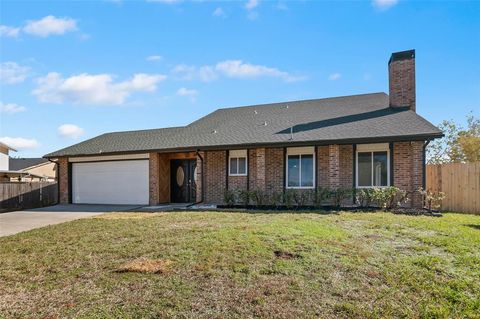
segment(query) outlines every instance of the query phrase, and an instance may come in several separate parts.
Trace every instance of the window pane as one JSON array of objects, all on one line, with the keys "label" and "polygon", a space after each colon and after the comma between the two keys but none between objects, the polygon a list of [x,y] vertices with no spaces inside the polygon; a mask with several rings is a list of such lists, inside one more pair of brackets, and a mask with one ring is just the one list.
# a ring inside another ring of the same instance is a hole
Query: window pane
[{"label": "window pane", "polygon": [[372,174],[371,170],[372,160],[372,156],[371,152],[359,152],[358,155],[358,186],[371,186],[372,182],[371,180]]},{"label": "window pane", "polygon": [[301,181],[302,187],[313,187],[313,155],[302,155],[301,158]]},{"label": "window pane", "polygon": [[246,174],[246,158],[242,157],[243,158],[238,158],[238,174]]},{"label": "window pane", "polygon": [[299,185],[299,159],[300,159],[299,155],[291,155],[293,156],[288,156],[288,186],[291,187],[298,187]]},{"label": "window pane", "polygon": [[237,174],[237,158],[230,158],[230,174]]},{"label": "window pane", "polygon": [[373,168],[374,186],[386,186],[388,185],[387,178],[387,152],[374,152],[373,164]]}]

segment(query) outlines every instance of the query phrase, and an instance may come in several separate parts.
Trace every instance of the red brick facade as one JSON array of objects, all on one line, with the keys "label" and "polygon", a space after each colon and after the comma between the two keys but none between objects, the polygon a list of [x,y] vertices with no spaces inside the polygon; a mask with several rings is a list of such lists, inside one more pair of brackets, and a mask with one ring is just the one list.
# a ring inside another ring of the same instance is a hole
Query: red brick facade
[{"label": "red brick facade", "polygon": [[423,142],[417,141],[407,142],[394,143],[393,159],[394,165],[393,164],[394,185],[400,188],[412,193],[410,205],[414,207],[421,207],[422,203],[420,194],[416,190],[423,185]]},{"label": "red brick facade", "polygon": [[224,196],[226,189],[226,175],[227,151],[209,151],[204,153],[204,179],[205,177],[204,186],[205,186],[204,201],[207,203],[223,203]]},{"label": "red brick facade", "polygon": [[59,191],[59,202],[62,204],[68,204],[69,202],[69,185],[68,158],[59,158],[57,162],[58,164],[58,171],[59,177],[58,175]]},{"label": "red brick facade", "polygon": [[395,107],[410,107],[411,110],[416,111],[415,73],[415,60],[414,56],[410,58],[398,60],[394,60],[389,63],[389,88],[390,106]]},{"label": "red brick facade", "polygon": [[284,148],[269,148],[265,150],[265,163],[264,167],[265,173],[265,190],[267,194],[271,196],[274,192],[282,192],[284,184],[284,170],[285,172],[284,163]]},{"label": "red brick facade", "polygon": [[155,205],[159,204],[160,193],[159,182],[159,153],[150,153],[149,156],[149,205]]},{"label": "red brick facade", "polygon": [[[204,203],[223,203],[224,195],[228,185],[228,189],[233,190],[247,189],[247,182],[249,190],[263,190],[270,196],[275,193],[283,192],[285,183],[285,148],[258,148],[248,150],[248,176],[227,176],[227,151],[201,151],[197,157],[197,195],[196,199],[200,202],[203,198]],[[354,184],[354,145],[329,145],[316,147],[316,186],[321,187],[340,187],[351,188]],[[395,186],[413,193],[411,205],[418,207],[422,206],[420,194],[413,192],[423,185],[423,141],[414,141],[412,142],[398,142],[393,144],[393,158],[392,169],[394,186]],[[162,167],[169,164],[168,159],[163,166],[162,156],[156,153],[151,153],[149,159],[149,182],[150,204],[155,205],[162,202],[168,202],[170,196],[162,185],[169,187],[169,176],[163,177],[165,175],[170,175],[163,172]],[[59,158],[59,177],[60,203],[69,203],[69,185],[68,158]],[[199,157],[203,157],[203,162]]]}]

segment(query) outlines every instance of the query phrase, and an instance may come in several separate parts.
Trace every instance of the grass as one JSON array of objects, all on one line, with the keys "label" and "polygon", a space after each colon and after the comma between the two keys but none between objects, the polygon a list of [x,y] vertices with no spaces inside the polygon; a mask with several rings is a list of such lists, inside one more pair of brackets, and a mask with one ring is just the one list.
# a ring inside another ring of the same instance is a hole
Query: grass
[{"label": "grass", "polygon": [[[182,212],[178,213],[139,214],[122,213],[110,214],[47,227],[0,239],[0,314],[7,318],[146,318],[169,317],[192,318],[243,318],[248,317],[283,318],[480,318],[480,216],[447,214],[443,218],[417,217],[379,213],[342,213],[338,214],[286,213],[257,214],[206,212]],[[124,266],[137,261],[169,261],[168,270],[155,273],[129,272]]]}]

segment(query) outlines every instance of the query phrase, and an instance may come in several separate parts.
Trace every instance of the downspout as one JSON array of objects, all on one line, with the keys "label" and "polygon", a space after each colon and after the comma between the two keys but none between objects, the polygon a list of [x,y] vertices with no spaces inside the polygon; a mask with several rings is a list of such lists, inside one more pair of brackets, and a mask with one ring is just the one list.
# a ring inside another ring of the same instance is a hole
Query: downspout
[{"label": "downspout", "polygon": [[55,205],[58,205],[60,202],[60,180],[59,167],[58,162],[54,161],[49,158],[47,158],[48,161],[54,163],[56,168],[57,186],[57,200]]},{"label": "downspout", "polygon": [[202,187],[201,196],[201,200],[192,204],[188,205],[187,208],[189,208],[195,205],[197,205],[203,202],[204,202],[204,195],[205,191],[204,184],[205,186],[204,179],[204,160],[202,156],[200,154],[198,150],[197,149],[196,154],[200,159],[201,163],[201,189]]}]

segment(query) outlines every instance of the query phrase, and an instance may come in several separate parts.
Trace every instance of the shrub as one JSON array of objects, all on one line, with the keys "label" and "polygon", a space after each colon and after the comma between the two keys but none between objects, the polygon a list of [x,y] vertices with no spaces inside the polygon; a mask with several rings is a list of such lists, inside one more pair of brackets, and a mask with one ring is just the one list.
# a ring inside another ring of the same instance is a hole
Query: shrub
[{"label": "shrub", "polygon": [[235,196],[235,192],[230,190],[226,190],[224,193],[224,201],[226,205],[231,207],[232,206],[234,205],[236,200]]},{"label": "shrub", "polygon": [[369,189],[357,189],[356,192],[356,203],[361,207],[370,207],[373,199],[373,193],[374,193],[373,189],[367,188]]},{"label": "shrub", "polygon": [[374,201],[384,210],[390,210],[394,208],[398,207],[407,202],[408,200],[407,192],[391,185],[390,187],[385,187],[381,188],[377,187],[373,188],[372,199]]},{"label": "shrub", "polygon": [[300,207],[304,206],[309,202],[312,197],[312,192],[309,190],[295,190],[295,192],[293,194],[293,198],[297,208]]},{"label": "shrub", "polygon": [[290,209],[293,207],[294,199],[294,198],[296,191],[295,189],[287,189],[286,191],[285,189],[284,195],[283,197],[286,208]]},{"label": "shrub", "polygon": [[271,201],[272,205],[276,207],[277,209],[283,202],[283,193],[279,192],[273,192],[272,196],[271,197]]},{"label": "shrub", "polygon": [[431,213],[432,209],[439,209],[441,206],[442,201],[445,199],[446,195],[444,192],[433,192],[430,190],[424,190],[421,186],[418,190],[418,191],[423,197],[423,199],[426,205],[426,207]]},{"label": "shrub", "polygon": [[349,188],[336,188],[330,192],[333,203],[333,205],[337,208],[341,207],[342,201],[347,198],[351,196],[353,192],[353,190]]},{"label": "shrub", "polygon": [[325,203],[331,196],[331,192],[330,188],[326,187],[319,187],[314,194],[313,202],[316,207],[321,207],[323,203]]},{"label": "shrub", "polygon": [[268,200],[268,198],[267,194],[262,190],[258,189],[253,191],[250,193],[250,196],[253,202],[256,206],[261,206],[266,204]]},{"label": "shrub", "polygon": [[240,190],[238,193],[238,197],[240,204],[245,205],[243,206],[248,206],[250,202],[251,194],[248,190]]}]

